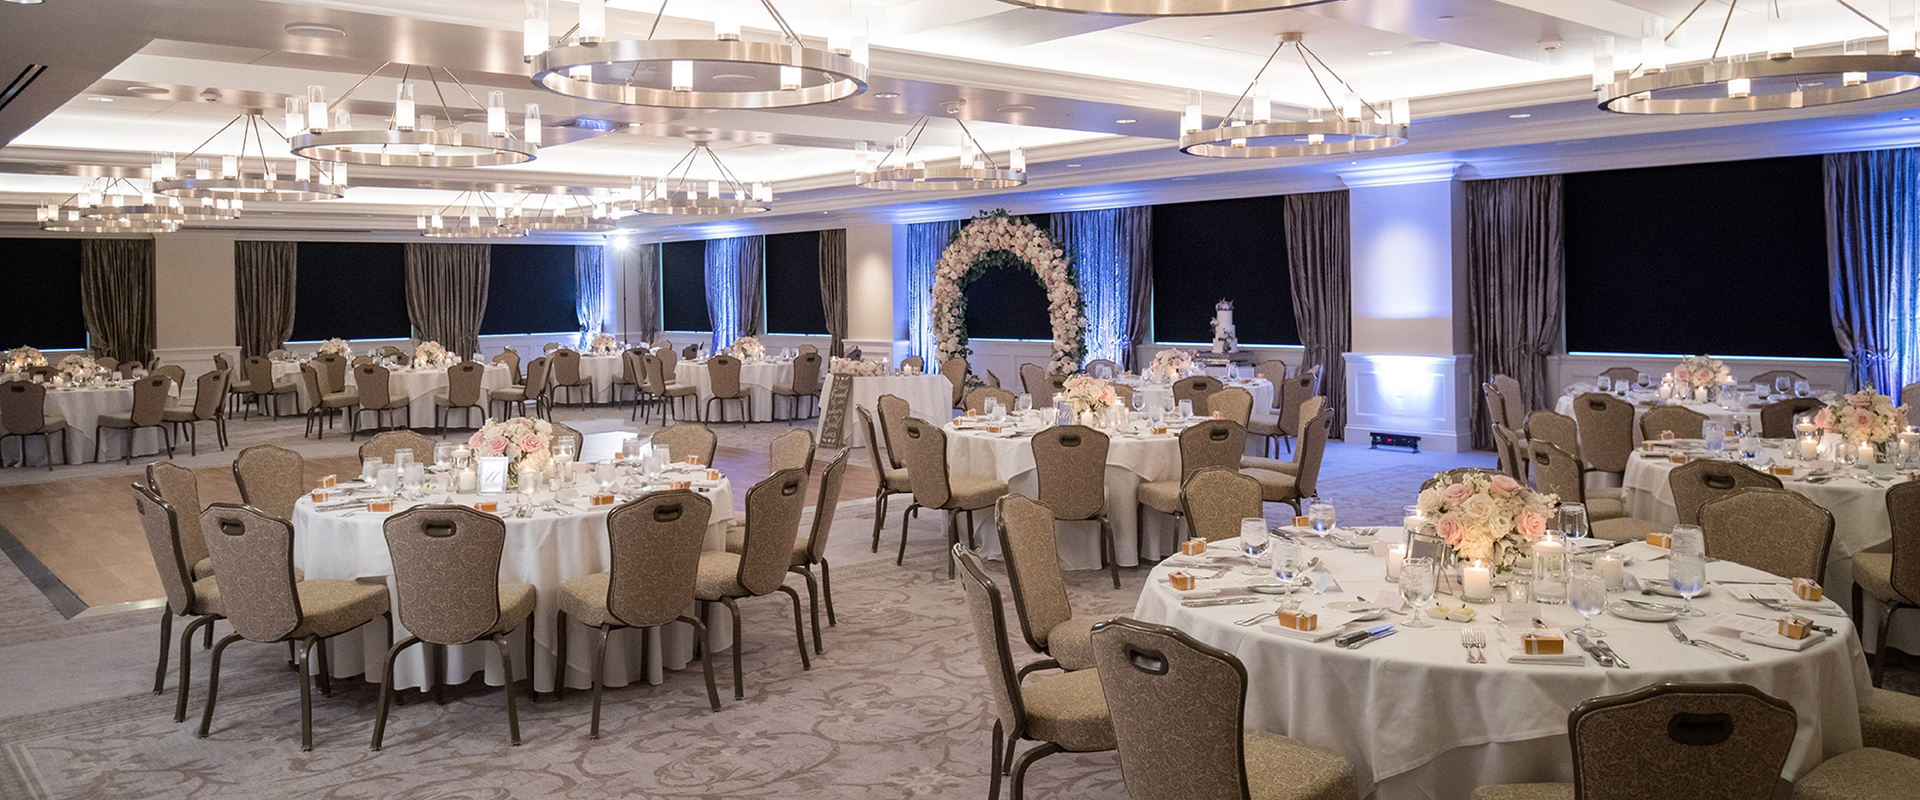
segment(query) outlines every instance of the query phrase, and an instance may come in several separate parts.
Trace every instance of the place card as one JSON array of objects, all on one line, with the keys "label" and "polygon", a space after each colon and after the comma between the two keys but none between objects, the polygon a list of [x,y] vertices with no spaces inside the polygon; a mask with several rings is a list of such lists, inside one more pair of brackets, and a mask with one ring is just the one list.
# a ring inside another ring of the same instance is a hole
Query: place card
[{"label": "place card", "polygon": [[1504,620],[1510,620],[1517,625],[1530,624],[1532,620],[1540,618],[1541,614],[1539,605],[1533,602],[1515,603],[1503,603],[1500,616]]},{"label": "place card", "polygon": [[1372,603],[1388,611],[1401,611],[1405,609],[1405,600],[1396,588],[1389,588],[1381,590]]},{"label": "place card", "polygon": [[477,501],[471,505],[476,510],[485,513],[496,513],[498,509],[498,505],[496,501]]},{"label": "place card", "polygon": [[591,499],[591,505],[595,507],[615,505],[616,500],[615,494],[596,494]]},{"label": "place card", "polygon": [[392,508],[392,501],[384,500],[371,500],[366,505],[366,510],[370,512],[381,513],[391,512]]}]

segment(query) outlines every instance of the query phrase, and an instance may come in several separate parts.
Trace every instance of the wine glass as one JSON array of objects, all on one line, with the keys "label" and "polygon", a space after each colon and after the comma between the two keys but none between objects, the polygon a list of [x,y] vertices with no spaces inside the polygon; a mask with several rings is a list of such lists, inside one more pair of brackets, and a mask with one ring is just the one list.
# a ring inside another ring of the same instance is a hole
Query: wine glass
[{"label": "wine glass", "polygon": [[599,488],[599,493],[603,495],[608,493],[616,478],[615,466],[611,460],[604,459],[595,464],[594,479]]},{"label": "wine glass", "polygon": [[1147,413],[1150,426],[1158,428],[1164,420],[1164,408],[1158,404],[1154,404],[1149,409]]},{"label": "wine glass", "polygon": [[1796,380],[1793,384],[1793,390],[1796,397],[1804,398],[1809,397],[1813,394],[1808,381],[1802,380]]},{"label": "wine glass", "polygon": [[1589,532],[1588,511],[1583,503],[1563,503],[1560,508],[1561,520],[1561,530],[1568,539],[1576,542],[1586,537]]},{"label": "wine glass", "polygon": [[1703,592],[1706,587],[1704,541],[1702,531],[1697,525],[1674,525],[1671,532],[1672,548],[1669,557],[1669,579],[1675,592],[1684,597],[1685,603],[1682,616],[1704,616],[1703,612],[1693,609],[1692,599]]},{"label": "wine glass", "polygon": [[1177,404],[1178,418],[1185,419],[1193,415],[1193,408],[1191,400],[1179,400]]},{"label": "wine glass", "polygon": [[1270,538],[1264,518],[1250,517],[1242,519],[1239,537],[1241,551],[1249,558],[1249,566],[1243,573],[1250,575],[1259,575],[1265,573],[1257,564],[1258,558],[1266,553],[1270,544]]},{"label": "wine glass", "polygon": [[1652,379],[1649,374],[1642,372],[1637,374],[1636,379],[1636,386],[1642,391],[1648,391],[1652,386]]},{"label": "wine glass", "polygon": [[1309,507],[1309,524],[1319,538],[1310,546],[1315,550],[1324,550],[1331,549],[1332,545],[1328,542],[1328,537],[1335,528],[1336,520],[1336,510],[1332,504],[1320,503],[1311,503]]},{"label": "wine glass", "polygon": [[989,396],[985,398],[982,409],[985,415],[990,418],[994,417],[998,408],[999,403],[996,397]]},{"label": "wine glass", "polygon": [[1595,637],[1607,635],[1605,631],[1593,627],[1591,623],[1593,617],[1601,611],[1606,601],[1606,582],[1603,576],[1594,569],[1575,570],[1569,581],[1569,592],[1570,604],[1584,619],[1582,627],[1576,629],[1574,633]]},{"label": "wine glass", "polygon": [[1777,376],[1774,382],[1774,389],[1776,396],[1785,397],[1793,388],[1793,383],[1791,378],[1787,376]]},{"label": "wine glass", "polygon": [[1596,388],[1599,393],[1611,393],[1613,387],[1613,383],[1610,377],[1605,375],[1601,375],[1596,380]]},{"label": "wine glass", "polygon": [[1145,399],[1142,392],[1136,391],[1131,395],[1130,404],[1132,408],[1136,412],[1142,410],[1145,405]]},{"label": "wine glass", "polygon": [[1436,586],[1436,566],[1433,559],[1424,556],[1407,558],[1402,561],[1398,584],[1402,598],[1414,607],[1409,614],[1409,619],[1401,625],[1412,628],[1433,627],[1425,618],[1425,608],[1434,598]]},{"label": "wine glass", "polygon": [[1023,394],[1017,395],[1015,408],[1023,416],[1033,408],[1033,401],[1032,394]]},{"label": "wine glass", "polygon": [[361,475],[361,479],[364,484],[370,486],[374,485],[383,461],[378,457],[363,459]]},{"label": "wine glass", "polygon": [[1290,594],[1304,575],[1304,564],[1300,547],[1297,543],[1284,540],[1270,540],[1268,551],[1270,557],[1272,574],[1276,581],[1286,585]]},{"label": "wine glass", "polygon": [[435,466],[444,469],[450,468],[452,464],[452,456],[455,446],[453,442],[440,442],[435,444],[434,457]]}]

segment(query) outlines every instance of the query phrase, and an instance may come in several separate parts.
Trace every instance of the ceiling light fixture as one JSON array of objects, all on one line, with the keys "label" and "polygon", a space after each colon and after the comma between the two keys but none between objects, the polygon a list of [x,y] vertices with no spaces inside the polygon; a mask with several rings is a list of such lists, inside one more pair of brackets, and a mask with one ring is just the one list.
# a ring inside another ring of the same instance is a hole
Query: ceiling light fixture
[{"label": "ceiling light fixture", "polygon": [[424,69],[447,125],[442,129],[435,115],[418,113],[414,83],[409,82],[411,66],[405,67],[395,90],[394,112],[383,128],[354,128],[345,102],[362,84],[390,65],[388,61],[329,103],[324,86],[309,86],[307,98],[287,97],[286,122],[290,130],[305,131],[292,137],[291,150],[295,156],[334,163],[391,166],[460,168],[524,163],[536,159],[542,137],[539,104],[526,104],[519,137],[508,123],[504,91],[490,91],[484,104],[448,68],[439,68],[484,114],[475,116],[485,122],[485,133],[463,132],[448,102],[432,66]]},{"label": "ceiling light fixture", "polygon": [[113,178],[104,187],[81,193],[82,216],[98,220],[121,220],[149,222],[226,221],[240,218],[244,200],[207,197],[196,198],[194,202],[184,202],[182,198],[155,194],[151,187],[142,191],[124,178]]},{"label": "ceiling light fixture", "polygon": [[880,99],[885,100],[896,99],[900,97],[900,93],[890,92],[880,92],[873,95],[874,99]]},{"label": "ceiling light fixture", "polygon": [[[183,198],[211,198],[216,200],[311,201],[344,197],[347,181],[345,165],[318,165],[306,159],[296,159],[292,179],[280,174],[276,165],[268,159],[259,131],[263,126],[284,141],[285,137],[257,111],[249,111],[234,119],[185,156],[177,158],[169,153],[156,154],[153,161],[152,184],[154,193]],[[240,146],[237,155],[221,155],[219,172],[212,170],[211,157],[202,157],[190,173],[180,166],[194,159],[200,151],[236,124],[240,125]],[[245,172],[249,138],[257,152],[261,169],[257,172]]]},{"label": "ceiling light fixture", "polygon": [[1516,113],[1507,115],[1509,119],[1524,119],[1529,118],[1533,115],[1529,113]]},{"label": "ceiling light fixture", "polygon": [[[535,68],[534,85],[563,95],[596,101],[656,107],[726,109],[795,107],[832,102],[867,91],[867,44],[864,20],[838,15],[825,49],[808,47],[769,0],[759,0],[782,35],[777,42],[747,41],[741,37],[740,19],[729,13],[716,20],[713,40],[653,39],[668,3],[664,0],[646,40],[605,40],[604,0],[581,0],[580,22],[560,36],[558,44],[549,43],[548,0],[528,0],[522,53]],[[729,84],[724,90],[713,86],[716,81]]]},{"label": "ceiling light fixture", "polygon": [[1237,14],[1316,5],[1336,1],[1332,0],[1186,0],[1175,2],[1168,0],[1002,0],[1015,5],[1050,10],[1080,13],[1136,16],[1169,17]]},{"label": "ceiling light fixture", "polygon": [[[1408,100],[1399,98],[1381,108],[1363,100],[1359,94],[1304,44],[1301,32],[1280,33],[1277,46],[1229,111],[1215,128],[1205,128],[1199,92],[1192,93],[1182,118],[1181,152],[1191,155],[1221,158],[1262,158],[1347,154],[1390,148],[1407,143],[1410,117]],[[1305,122],[1275,121],[1270,98],[1261,79],[1287,45],[1291,43],[1337,118],[1322,119],[1318,110]],[[1322,71],[1345,90],[1343,101],[1336,101],[1321,76]]]},{"label": "ceiling light fixture", "polygon": [[962,119],[953,117],[960,130],[960,152],[956,163],[929,165],[924,156],[916,158],[914,151],[932,118],[923,116],[884,153],[869,150],[866,141],[855,144],[856,163],[854,185],[870,189],[904,191],[959,191],[1009,188],[1026,185],[1027,177],[1024,153],[1017,147],[1010,148],[1005,165],[995,161],[983,148]]},{"label": "ceiling light fixture", "polygon": [[321,39],[344,38],[347,34],[345,29],[335,25],[313,22],[293,22],[285,25],[282,30],[289,35],[299,37]]},{"label": "ceiling light fixture", "polygon": [[576,232],[603,232],[612,230],[617,226],[611,208],[604,203],[573,195],[560,196],[560,204],[549,209],[548,204],[556,195],[547,194],[540,197],[539,206],[529,206],[531,196],[523,198],[516,211],[517,225],[529,230]]},{"label": "ceiling light fixture", "polygon": [[[748,183],[741,180],[722,163],[706,142],[696,141],[692,150],[656,181],[634,180],[633,210],[648,214],[702,216],[742,215],[770,211],[773,198],[771,184],[764,182]],[[698,179],[692,176],[692,169],[703,153],[712,165],[717,178]]]},{"label": "ceiling light fixture", "polygon": [[423,236],[430,238],[455,239],[494,239],[526,237],[527,233],[515,209],[495,202],[485,191],[463,191],[446,205],[429,214],[416,216],[416,226]]},{"label": "ceiling light fixture", "polygon": [[[43,230],[56,232],[107,233],[168,233],[178,231],[185,219],[180,198],[155,196],[150,189],[142,190],[123,178],[114,177],[96,183],[90,180],[85,188],[61,202],[51,202],[36,209],[36,221]],[[234,218],[239,211],[223,201],[220,211],[225,217],[211,216],[202,218]]]},{"label": "ceiling light fixture", "polygon": [[1669,69],[1667,41],[1707,3],[1702,0],[1673,29],[1662,34],[1657,20],[1644,19],[1639,64],[1621,76],[1614,70],[1613,37],[1596,37],[1593,83],[1601,110],[1632,114],[1696,114],[1807,108],[1889,96],[1920,89],[1920,59],[1916,59],[1915,17],[1911,0],[1895,3],[1889,29],[1842,0],[1836,2],[1887,36],[1887,53],[1871,54],[1849,39],[1840,55],[1795,57],[1793,52],[1791,6],[1783,0],[1764,3],[1769,32],[1766,56],[1744,53],[1721,57],[1725,33],[1739,2],[1731,0],[1713,51],[1706,63]]}]

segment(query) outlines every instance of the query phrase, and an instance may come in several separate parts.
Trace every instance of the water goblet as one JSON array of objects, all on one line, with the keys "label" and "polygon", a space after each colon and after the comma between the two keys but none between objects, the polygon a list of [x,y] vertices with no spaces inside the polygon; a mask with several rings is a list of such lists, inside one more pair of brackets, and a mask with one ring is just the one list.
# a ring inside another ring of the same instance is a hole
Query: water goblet
[{"label": "water goblet", "polygon": [[1607,635],[1605,631],[1592,627],[1592,618],[1602,610],[1606,602],[1606,582],[1603,576],[1594,570],[1576,570],[1569,580],[1569,593],[1570,603],[1577,612],[1581,614],[1584,620],[1582,627],[1576,629],[1574,633],[1595,637]]},{"label": "water goblet", "polygon": [[1649,374],[1642,372],[1637,374],[1635,384],[1643,392],[1649,390],[1652,386],[1652,379]]},{"label": "water goblet", "polygon": [[1015,408],[1018,412],[1024,415],[1033,408],[1033,395],[1024,393],[1017,396]]},{"label": "water goblet", "polygon": [[1184,419],[1193,416],[1193,410],[1192,401],[1183,399],[1177,402],[1177,413],[1179,418]]},{"label": "water goblet", "polygon": [[595,465],[594,479],[602,495],[608,493],[616,478],[615,466],[612,461],[603,459]]},{"label": "water goblet", "polygon": [[1305,571],[1302,553],[1298,544],[1287,540],[1270,540],[1268,551],[1271,563],[1271,575],[1279,582],[1286,585],[1290,594],[1297,586]]},{"label": "water goblet", "polygon": [[1416,628],[1433,627],[1425,618],[1425,608],[1434,598],[1437,580],[1436,565],[1433,559],[1423,556],[1406,558],[1402,562],[1398,585],[1402,598],[1413,607],[1408,619],[1401,624],[1405,627]]},{"label": "water goblet", "polygon": [[1250,517],[1241,521],[1239,540],[1242,552],[1249,558],[1249,565],[1243,574],[1258,575],[1265,573],[1257,564],[1259,556],[1265,555],[1270,545],[1270,536],[1264,518]]},{"label": "water goblet", "polygon": [[1332,504],[1320,503],[1309,504],[1309,524],[1319,538],[1311,545],[1311,549],[1318,550],[1325,550],[1332,549],[1332,545],[1328,542],[1328,537],[1335,528],[1336,522],[1336,510]]},{"label": "water goblet", "polygon": [[444,469],[452,467],[452,458],[455,447],[453,442],[440,442],[435,444],[434,459],[435,466]]},{"label": "water goblet", "polygon": [[1685,598],[1683,616],[1704,616],[1704,613],[1693,609],[1692,599],[1703,592],[1706,587],[1704,541],[1702,530],[1696,525],[1674,525],[1671,532],[1672,548],[1669,557],[1669,580],[1675,592]]},{"label": "water goblet", "polygon": [[1776,396],[1785,397],[1793,388],[1793,382],[1791,378],[1787,376],[1778,376],[1774,382],[1774,389]]},{"label": "water goblet", "polygon": [[1802,380],[1796,380],[1793,385],[1793,390],[1796,397],[1804,398],[1812,396],[1813,392],[1808,381]]},{"label": "water goblet", "polygon": [[1145,404],[1145,400],[1143,393],[1136,391],[1131,395],[1130,404],[1132,408],[1136,412],[1142,410]]},{"label": "water goblet", "polygon": [[1612,393],[1613,383],[1610,377],[1605,375],[1601,375],[1596,380],[1596,388],[1599,393]]},{"label": "water goblet", "polygon": [[363,460],[361,475],[362,482],[370,486],[374,484],[378,476],[382,463],[381,458],[368,458]]},{"label": "water goblet", "polygon": [[1589,534],[1590,530],[1587,507],[1581,503],[1563,503],[1560,508],[1561,524],[1561,529],[1568,540],[1577,541],[1583,539]]}]

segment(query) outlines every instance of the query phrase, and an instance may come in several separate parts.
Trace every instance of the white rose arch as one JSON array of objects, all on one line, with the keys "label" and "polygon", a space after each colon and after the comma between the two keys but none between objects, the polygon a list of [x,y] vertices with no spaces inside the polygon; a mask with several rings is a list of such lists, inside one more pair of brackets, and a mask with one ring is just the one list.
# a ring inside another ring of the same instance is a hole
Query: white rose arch
[{"label": "white rose arch", "polygon": [[1076,282],[1073,264],[1061,245],[1046,232],[1024,218],[1011,217],[1004,209],[979,215],[963,226],[935,264],[932,288],[933,302],[931,313],[939,363],[971,354],[964,318],[966,306],[965,288],[991,267],[1015,267],[1032,270],[1047,295],[1054,342],[1048,371],[1063,375],[1079,372],[1085,353],[1085,323],[1082,299]]}]

